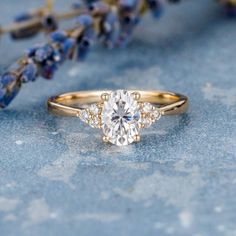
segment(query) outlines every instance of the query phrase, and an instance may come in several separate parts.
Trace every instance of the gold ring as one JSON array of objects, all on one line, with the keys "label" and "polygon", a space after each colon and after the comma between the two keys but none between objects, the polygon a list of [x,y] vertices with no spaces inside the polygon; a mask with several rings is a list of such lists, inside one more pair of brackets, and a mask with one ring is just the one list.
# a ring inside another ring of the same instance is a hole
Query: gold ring
[{"label": "gold ring", "polygon": [[119,146],[127,145],[131,143],[140,141],[140,129],[149,127],[151,124],[160,119],[161,116],[168,115],[174,115],[186,112],[188,105],[188,98],[183,95],[170,92],[156,91],[117,90],[115,91],[83,91],[68,93],[53,97],[48,100],[48,110],[52,113],[58,115],[79,117],[82,120],[94,128],[101,128],[104,134],[103,139],[104,142],[110,142]]}]

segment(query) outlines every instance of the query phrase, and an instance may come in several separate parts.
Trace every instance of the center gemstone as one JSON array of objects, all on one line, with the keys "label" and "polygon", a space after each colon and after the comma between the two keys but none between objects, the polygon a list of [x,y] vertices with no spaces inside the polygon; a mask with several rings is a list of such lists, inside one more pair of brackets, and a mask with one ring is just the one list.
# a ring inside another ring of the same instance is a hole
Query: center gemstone
[{"label": "center gemstone", "polygon": [[118,90],[111,93],[109,97],[108,101],[104,102],[104,105],[102,113],[102,127],[104,135],[108,137],[110,142],[119,146],[127,145],[134,142],[135,138],[139,133],[139,125],[140,113],[139,106],[137,102],[129,91],[122,90]]}]

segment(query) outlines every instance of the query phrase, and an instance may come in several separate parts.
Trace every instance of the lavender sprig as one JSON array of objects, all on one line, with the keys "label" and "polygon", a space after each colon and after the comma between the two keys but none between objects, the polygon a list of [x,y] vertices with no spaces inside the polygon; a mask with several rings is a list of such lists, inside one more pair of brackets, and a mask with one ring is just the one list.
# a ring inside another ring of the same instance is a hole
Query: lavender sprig
[{"label": "lavender sprig", "polygon": [[[22,84],[34,81],[40,76],[46,79],[52,79],[59,66],[66,60],[75,58],[80,61],[85,59],[88,52],[91,46],[96,39],[98,39],[104,43],[107,47],[111,48],[115,46],[125,46],[129,41],[134,29],[140,20],[143,13],[150,9],[155,17],[160,15],[161,7],[159,0],[119,0],[114,3],[110,3],[110,5],[102,1],[90,1],[84,9],[78,3],[73,7],[83,13],[78,17],[74,28],[66,30],[58,30],[49,34],[49,41],[45,44],[35,46],[29,49],[25,55],[20,59],[19,59],[15,68],[7,70],[5,73],[0,76],[0,108],[4,108],[8,106],[16,96],[20,90]],[[34,32],[27,31],[27,35],[33,35]],[[26,32],[19,32],[24,34]]]},{"label": "lavender sprig", "polygon": [[23,83],[31,82],[36,80],[40,76],[46,79],[50,79],[53,78],[54,74],[62,63],[67,59],[78,58],[83,54],[83,58],[85,52],[81,49],[84,44],[84,37],[88,37],[87,31],[91,28],[91,25],[84,22],[84,18],[90,18],[90,22],[92,22],[92,17],[89,15],[80,15],[75,28],[70,30],[64,31],[55,31],[49,35],[49,42],[45,44],[35,46],[29,49],[24,57],[21,58],[17,63],[17,67],[11,70],[6,72],[0,76],[0,107],[4,108],[8,106],[18,93]]}]

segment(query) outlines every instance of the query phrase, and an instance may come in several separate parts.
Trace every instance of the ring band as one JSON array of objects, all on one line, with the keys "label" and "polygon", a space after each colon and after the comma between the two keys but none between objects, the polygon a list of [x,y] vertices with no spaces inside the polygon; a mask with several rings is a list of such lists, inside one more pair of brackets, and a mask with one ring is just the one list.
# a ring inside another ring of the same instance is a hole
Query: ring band
[{"label": "ring band", "polygon": [[174,115],[186,112],[188,105],[188,98],[185,96],[177,93],[158,91],[122,90],[118,90],[114,91],[83,91],[68,93],[53,97],[48,100],[48,110],[52,113],[57,115],[78,117],[89,125],[94,128],[102,128],[104,135],[103,140],[120,146],[126,145],[140,140],[139,132],[141,128],[146,128],[159,119],[162,115]]}]

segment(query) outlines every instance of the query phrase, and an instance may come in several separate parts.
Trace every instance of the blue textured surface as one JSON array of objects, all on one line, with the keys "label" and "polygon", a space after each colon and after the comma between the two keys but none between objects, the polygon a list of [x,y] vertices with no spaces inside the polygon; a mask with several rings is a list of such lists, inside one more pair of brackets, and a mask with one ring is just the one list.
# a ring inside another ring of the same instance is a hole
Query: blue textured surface
[{"label": "blue textured surface", "polygon": [[[109,51],[99,47],[93,49],[87,61],[81,64],[68,63],[61,68],[52,82],[41,80],[25,85],[20,94],[10,107],[0,113],[1,140],[0,159],[0,235],[58,235],[92,235],[192,235],[196,236],[217,235],[236,236],[236,154],[236,43],[236,20],[225,19],[221,14],[220,8],[213,0],[191,0],[175,6],[168,6],[165,14],[160,21],[154,21],[150,16],[146,16],[143,22],[136,31],[133,41],[127,49]],[[100,132],[85,125],[77,119],[50,116],[45,109],[45,100],[52,95],[77,90],[112,88],[124,88],[163,89],[188,94],[191,103],[188,114],[178,117],[164,117],[154,126],[143,133],[142,142],[123,148],[102,144],[100,137]],[[32,40],[13,43],[6,36],[2,39],[0,47],[1,55],[0,64],[2,68],[16,59],[29,45],[44,40],[42,35]],[[27,7],[39,6],[41,1],[20,0],[16,1],[1,0],[0,7],[1,11],[0,22],[4,23],[9,22],[12,16]],[[57,6],[62,10],[69,1],[59,0]]]}]

